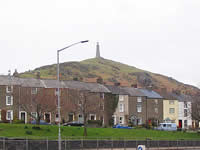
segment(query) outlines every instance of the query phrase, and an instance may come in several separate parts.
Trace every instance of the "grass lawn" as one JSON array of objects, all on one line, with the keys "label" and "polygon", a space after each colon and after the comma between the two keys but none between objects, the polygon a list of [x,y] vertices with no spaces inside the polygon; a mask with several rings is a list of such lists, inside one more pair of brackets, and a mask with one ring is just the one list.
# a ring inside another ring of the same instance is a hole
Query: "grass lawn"
[{"label": "grass lawn", "polygon": [[[136,139],[140,140],[148,138],[151,139],[169,140],[190,139],[199,139],[200,141],[200,134],[196,133],[178,132],[159,131],[143,129],[124,129],[102,128],[88,128],[88,134],[87,139],[99,138],[106,139],[112,139],[110,138],[117,139],[121,139],[125,138],[130,139]],[[0,123],[0,137],[16,138],[17,137],[21,138],[40,139],[46,139],[48,136],[48,139],[57,139],[58,131],[58,127],[54,125],[40,125],[41,130],[33,129],[31,128],[35,125],[14,124],[8,124]],[[81,127],[68,127],[62,126],[61,129],[62,138],[70,138],[77,139],[82,137],[83,135],[83,128]]]}]

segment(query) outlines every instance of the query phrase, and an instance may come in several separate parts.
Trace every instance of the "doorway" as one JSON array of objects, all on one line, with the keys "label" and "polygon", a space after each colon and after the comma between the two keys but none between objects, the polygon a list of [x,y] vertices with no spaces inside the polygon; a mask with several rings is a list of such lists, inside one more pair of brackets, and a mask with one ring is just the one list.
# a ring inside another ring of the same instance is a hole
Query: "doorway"
[{"label": "doorway", "polygon": [[22,120],[23,123],[27,123],[27,115],[25,111],[20,111],[19,115],[19,119]]},{"label": "doorway", "polygon": [[51,117],[50,113],[45,113],[45,117],[44,115],[45,118],[44,118],[47,123],[50,123],[51,121]]}]

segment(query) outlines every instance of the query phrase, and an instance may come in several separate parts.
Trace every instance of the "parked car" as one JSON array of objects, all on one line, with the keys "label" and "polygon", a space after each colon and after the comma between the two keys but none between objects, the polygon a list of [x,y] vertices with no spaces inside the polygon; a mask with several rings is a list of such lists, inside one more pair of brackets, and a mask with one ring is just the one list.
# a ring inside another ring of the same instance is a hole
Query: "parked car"
[{"label": "parked car", "polygon": [[176,123],[160,123],[158,127],[154,129],[158,130],[169,131],[177,131],[177,127]]},{"label": "parked car", "polygon": [[122,126],[119,124],[116,125],[112,127],[114,128],[127,129],[133,129],[133,127],[123,126]]},{"label": "parked car", "polygon": [[72,122],[64,123],[63,126],[79,126],[83,127],[85,125],[81,122],[77,121],[70,121]]},{"label": "parked car", "polygon": [[[45,120],[40,120],[40,125],[51,125],[51,124],[44,121]],[[36,120],[32,120],[31,123],[32,124],[36,124]]]}]

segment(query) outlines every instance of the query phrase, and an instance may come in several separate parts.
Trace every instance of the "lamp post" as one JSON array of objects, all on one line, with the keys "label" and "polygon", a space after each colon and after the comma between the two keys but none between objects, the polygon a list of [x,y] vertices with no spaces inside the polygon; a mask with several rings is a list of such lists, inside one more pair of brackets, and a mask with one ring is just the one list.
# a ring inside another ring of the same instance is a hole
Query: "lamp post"
[{"label": "lamp post", "polygon": [[76,43],[74,43],[70,45],[59,50],[57,50],[57,76],[58,86],[57,91],[58,95],[57,93],[58,107],[57,105],[58,113],[59,120],[58,125],[59,130],[58,133],[58,150],[61,150],[61,132],[60,128],[61,118],[60,108],[61,110],[60,103],[60,86],[59,82],[60,84],[60,80],[59,73],[60,75],[59,62],[59,52],[60,52],[68,48],[80,43],[85,43],[90,41],[86,40],[84,41],[80,41]]}]

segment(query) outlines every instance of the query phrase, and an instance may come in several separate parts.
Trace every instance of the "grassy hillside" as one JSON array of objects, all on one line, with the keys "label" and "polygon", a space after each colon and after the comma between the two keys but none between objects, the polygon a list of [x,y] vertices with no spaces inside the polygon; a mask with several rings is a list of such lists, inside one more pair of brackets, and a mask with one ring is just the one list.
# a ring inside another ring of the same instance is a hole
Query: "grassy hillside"
[{"label": "grassy hillside", "polygon": [[[94,59],[89,59],[79,62],[69,62],[63,63],[60,65],[60,69],[61,79],[64,80],[73,80],[73,78],[77,78],[84,81],[89,82],[95,82],[98,77],[102,77],[104,81],[108,84],[112,84],[116,82],[120,82],[122,86],[123,85],[126,86],[130,86],[133,84],[137,84],[141,87],[146,87],[150,85],[153,86],[153,89],[167,88],[169,90],[175,89],[187,94],[195,94],[200,91],[199,90],[199,89],[193,86],[187,85],[177,81],[172,78],[163,75],[151,73],[151,72],[139,69],[135,67],[124,64],[110,60],[104,59],[100,59],[92,58]],[[36,77],[36,73],[40,70],[41,78],[56,79],[56,64],[45,66],[36,69],[32,71],[25,72],[20,74],[20,77],[25,77],[32,78]]]}]

